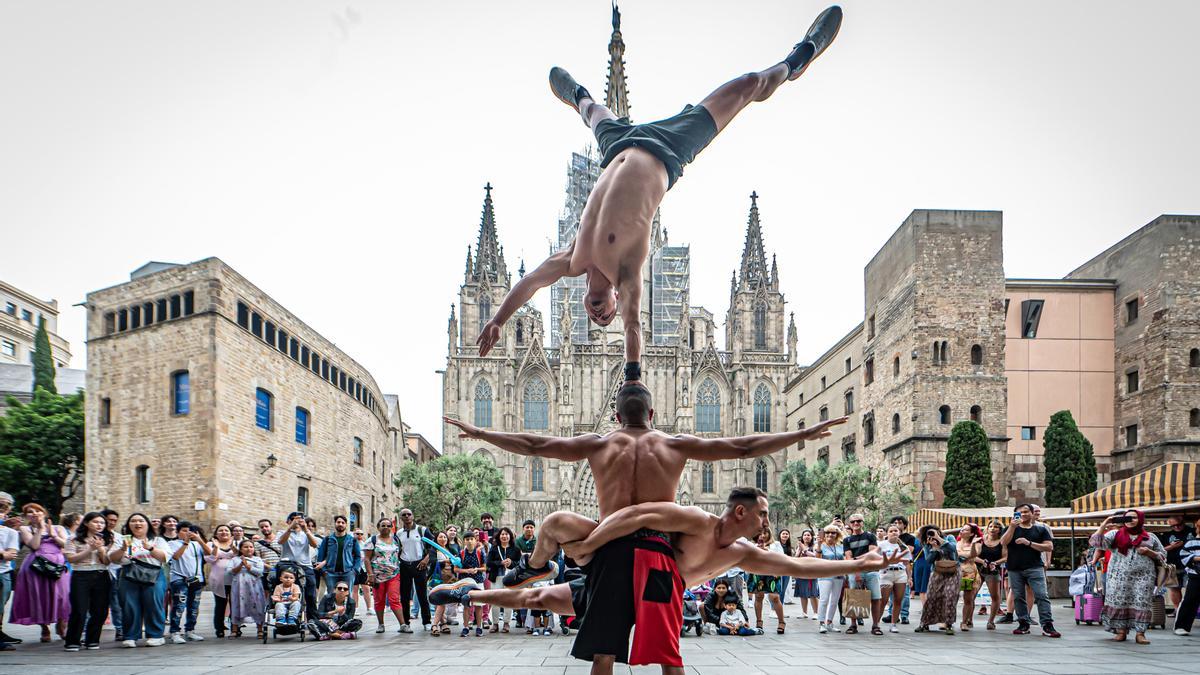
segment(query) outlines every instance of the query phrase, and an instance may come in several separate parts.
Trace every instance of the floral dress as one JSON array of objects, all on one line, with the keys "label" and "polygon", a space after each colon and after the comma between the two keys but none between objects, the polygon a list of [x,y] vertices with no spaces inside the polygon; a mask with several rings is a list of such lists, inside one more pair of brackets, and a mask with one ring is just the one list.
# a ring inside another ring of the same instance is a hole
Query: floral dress
[{"label": "floral dress", "polygon": [[[1152,605],[1157,579],[1157,568],[1154,560],[1137,552],[1137,547],[1131,547],[1126,554],[1121,554],[1114,541],[1118,530],[1113,530],[1102,534],[1092,534],[1089,544],[1111,552],[1105,584],[1104,604],[1101,620],[1109,632],[1118,633],[1133,630],[1136,634],[1145,632],[1151,620]],[[1153,533],[1148,533],[1148,539],[1140,544],[1155,552],[1161,561],[1165,561],[1166,552],[1159,539]]]},{"label": "floral dress", "polygon": [[[781,578],[777,576],[771,576],[750,574],[747,585],[748,592],[752,594],[764,593],[767,594],[779,594],[781,586]],[[773,542],[770,546],[768,550],[772,552],[783,553],[782,545],[777,542]]]},{"label": "floral dress", "polygon": [[234,573],[234,570],[242,566],[243,558],[239,556],[223,562],[222,566],[226,573],[225,579],[230,582],[231,619],[235,625],[242,622],[252,622],[261,626],[267,610],[267,603],[261,580],[265,569],[263,560],[257,556],[249,557],[250,569]]}]

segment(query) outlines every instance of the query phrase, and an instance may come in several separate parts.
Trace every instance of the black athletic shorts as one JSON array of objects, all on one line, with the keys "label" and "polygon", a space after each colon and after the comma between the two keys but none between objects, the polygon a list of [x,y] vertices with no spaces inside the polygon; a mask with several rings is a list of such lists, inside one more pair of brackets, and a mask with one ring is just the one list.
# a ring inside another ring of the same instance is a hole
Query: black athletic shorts
[{"label": "black athletic shorts", "polygon": [[631,123],[627,117],[603,120],[596,125],[594,131],[602,158],[601,166],[605,167],[623,150],[632,146],[641,147],[656,156],[665,165],[668,175],[668,191],[683,173],[683,167],[692,161],[698,153],[710,143],[717,133],[716,124],[708,110],[702,105],[693,106],[689,104],[679,114],[660,121],[636,125]]},{"label": "black athletic shorts", "polygon": [[[669,535],[657,531],[641,530],[633,534],[610,542],[599,549],[588,564],[584,566],[586,591],[580,599],[576,583],[571,584],[579,628],[571,653],[575,658],[591,661],[596,654],[613,655],[619,663],[682,665],[678,658],[678,643],[679,627],[666,628],[667,635],[660,635],[659,625],[671,623],[655,620],[643,627],[635,637],[634,654],[630,656],[630,633],[637,621],[639,609],[645,614],[648,606],[663,605],[662,609],[682,622],[682,608],[676,606],[674,595],[682,596],[682,581],[678,579]],[[658,565],[666,568],[660,571],[643,569],[644,587],[635,591],[638,561],[645,567],[646,559],[654,556]],[[647,645],[654,645],[661,642],[663,647],[673,646],[673,650],[647,649]]]}]

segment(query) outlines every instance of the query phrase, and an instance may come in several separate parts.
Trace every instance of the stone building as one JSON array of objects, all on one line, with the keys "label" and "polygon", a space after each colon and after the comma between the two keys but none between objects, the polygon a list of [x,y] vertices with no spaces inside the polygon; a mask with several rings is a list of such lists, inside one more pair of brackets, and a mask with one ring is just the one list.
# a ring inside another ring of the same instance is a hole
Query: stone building
[{"label": "stone building", "polygon": [[56,369],[66,368],[70,365],[71,354],[69,342],[57,334],[58,304],[54,299],[44,300],[0,280],[0,363],[31,364],[35,347],[35,335],[40,321],[45,320]]},{"label": "stone building", "polygon": [[1124,477],[1167,460],[1200,458],[1200,232],[1200,216],[1162,216],[1062,279],[1004,279],[1000,212],[919,210],[913,212],[866,266],[864,321],[810,367],[799,369],[786,387],[788,428],[850,411],[850,423],[818,446],[797,447],[793,455],[807,462],[838,462],[850,457],[885,470],[914,489],[921,506],[941,506],[946,442],[953,424],[966,418],[980,422],[990,438],[996,495],[1001,502],[1040,498],[1044,492],[1042,435],[1052,413],[1067,408],[1094,446],[1101,482]]},{"label": "stone building", "polygon": [[210,526],[233,519],[246,523],[264,516],[277,520],[294,510],[305,511],[327,528],[335,514],[346,514],[358,522],[391,512],[400,504],[390,478],[407,455],[398,405],[388,401],[366,369],[219,259],[210,258],[185,265],[152,263],[134,272],[129,282],[90,293],[87,298],[86,507],[112,507],[121,512],[171,513]]}]

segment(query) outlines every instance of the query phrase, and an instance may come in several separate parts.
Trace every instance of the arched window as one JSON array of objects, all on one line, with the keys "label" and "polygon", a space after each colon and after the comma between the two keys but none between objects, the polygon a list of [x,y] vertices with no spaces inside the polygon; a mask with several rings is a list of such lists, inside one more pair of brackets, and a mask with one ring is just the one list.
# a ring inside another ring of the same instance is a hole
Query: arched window
[{"label": "arched window", "polygon": [[938,412],[939,420],[939,424],[946,425],[950,424],[951,414],[951,410],[949,406],[944,405],[939,408]]},{"label": "arched window", "polygon": [[360,505],[356,503],[351,503],[349,509],[348,521],[349,529],[352,533],[356,529],[361,526],[362,518],[362,510]]},{"label": "arched window", "polygon": [[524,331],[522,322],[518,321],[516,325],[516,342],[519,346],[524,344]]},{"label": "arched window", "polygon": [[187,415],[190,410],[190,379],[188,370],[183,370],[172,373],[171,382],[172,413],[175,415]]},{"label": "arched window", "polygon": [[975,405],[970,408],[970,419],[977,423],[981,423],[982,411],[981,406]]},{"label": "arched window", "polygon": [[899,356],[895,356],[893,362],[893,376],[898,377],[900,373],[900,360]]},{"label": "arched window", "polygon": [[720,392],[717,386],[710,378],[706,378],[696,392],[696,432],[720,432],[721,426],[721,411]]},{"label": "arched window", "polygon": [[1195,368],[1200,367],[1200,348],[1194,348],[1190,350],[1189,357],[1189,366]]},{"label": "arched window", "polygon": [[939,363],[940,356],[939,343],[935,340],[932,345],[932,361],[935,365]]},{"label": "arched window", "polygon": [[845,414],[851,414],[854,410],[854,398],[853,391],[846,391],[844,397],[845,401],[844,410]]},{"label": "arched window", "polygon": [[476,384],[474,395],[474,422],[476,426],[486,428],[492,426],[492,402],[493,394],[492,389],[487,380],[481,379]]},{"label": "arched window", "polygon": [[976,344],[971,347],[971,365],[982,365],[983,361],[983,350],[980,344]]},{"label": "arched window", "polygon": [[759,458],[755,468],[755,486],[759,489],[765,492],[768,491],[768,471],[765,460]]},{"label": "arched window", "polygon": [[308,445],[309,418],[309,414],[307,410],[298,406],[295,410],[295,438],[296,442],[304,445]]},{"label": "arched window", "polygon": [[704,462],[701,468],[701,492],[707,494],[711,494],[715,492],[714,485],[714,467],[712,462]]},{"label": "arched window", "polygon": [[874,441],[874,422],[873,413],[869,413],[864,416],[863,425],[863,440],[864,446],[872,444]]},{"label": "arched window", "polygon": [[944,364],[948,362],[948,342],[942,341],[940,344],[940,362]]},{"label": "arched window", "polygon": [[524,428],[531,430],[544,430],[549,428],[548,420],[549,398],[547,386],[541,378],[535,376],[526,383],[523,392],[524,416]]},{"label": "arched window", "polygon": [[478,308],[479,306],[479,315],[478,332],[481,333],[484,327],[490,319],[492,314],[490,297],[483,295],[479,298]]},{"label": "arched window", "polygon": [[900,433],[900,426],[901,422],[900,419],[900,415],[897,413],[892,416],[892,433],[896,434]]},{"label": "arched window", "polygon": [[760,302],[755,305],[753,319],[754,341],[755,349],[765,349],[767,345],[766,338],[767,309],[765,303]]},{"label": "arched window", "polygon": [[756,389],[754,394],[753,415],[753,428],[754,432],[771,432],[771,394],[766,384],[760,383]]},{"label": "arched window", "polygon": [[361,466],[363,465],[364,458],[363,449],[363,442],[361,438],[357,437],[353,437],[353,460],[356,465]]},{"label": "arched window", "polygon": [[1190,410],[1189,417],[1189,425],[1194,428],[1196,427],[1200,427],[1200,408],[1194,408]]},{"label": "arched window", "polygon": [[151,500],[151,470],[149,466],[145,465],[141,465],[136,468],[135,475],[135,492],[137,503],[142,504],[148,504]]},{"label": "arched window", "polygon": [[530,490],[536,492],[544,491],[544,469],[542,459],[538,457],[531,458],[531,471]]},{"label": "arched window", "polygon": [[303,514],[307,514],[307,510],[309,499],[309,493],[307,488],[303,487],[299,487],[297,491],[297,501],[296,510]]},{"label": "arched window", "polygon": [[271,430],[273,426],[272,414],[273,410],[273,395],[265,389],[259,388],[256,391],[256,425],[260,428],[267,430]]}]

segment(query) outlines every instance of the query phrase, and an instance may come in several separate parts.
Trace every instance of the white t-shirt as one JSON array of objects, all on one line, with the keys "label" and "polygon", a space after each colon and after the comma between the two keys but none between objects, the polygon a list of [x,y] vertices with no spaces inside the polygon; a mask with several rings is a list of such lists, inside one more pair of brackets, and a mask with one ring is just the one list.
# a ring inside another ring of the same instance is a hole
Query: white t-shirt
[{"label": "white t-shirt", "polygon": [[[11,550],[20,552],[20,545],[19,534],[16,530],[0,524],[0,551]],[[12,566],[12,561],[6,560],[0,560],[0,573],[6,573],[10,571]]]},{"label": "white t-shirt", "polygon": [[[900,543],[892,543],[886,540],[881,540],[878,544],[880,554],[886,557],[899,550],[903,547]],[[911,549],[908,549],[904,554],[901,559],[907,561],[912,559],[911,554]]]},{"label": "white t-shirt", "polygon": [[163,550],[167,551],[169,560],[170,551],[167,541],[161,537],[156,537],[148,541],[130,537],[122,540],[132,542],[130,547],[122,563],[124,565],[132,564],[132,560],[137,560],[160,567],[163,563],[157,558],[153,556],[148,546],[152,547],[156,550]]},{"label": "white t-shirt", "polygon": [[730,625],[738,628],[745,624],[742,614],[735,608],[732,612],[728,611],[723,611],[720,617],[720,625]]}]

